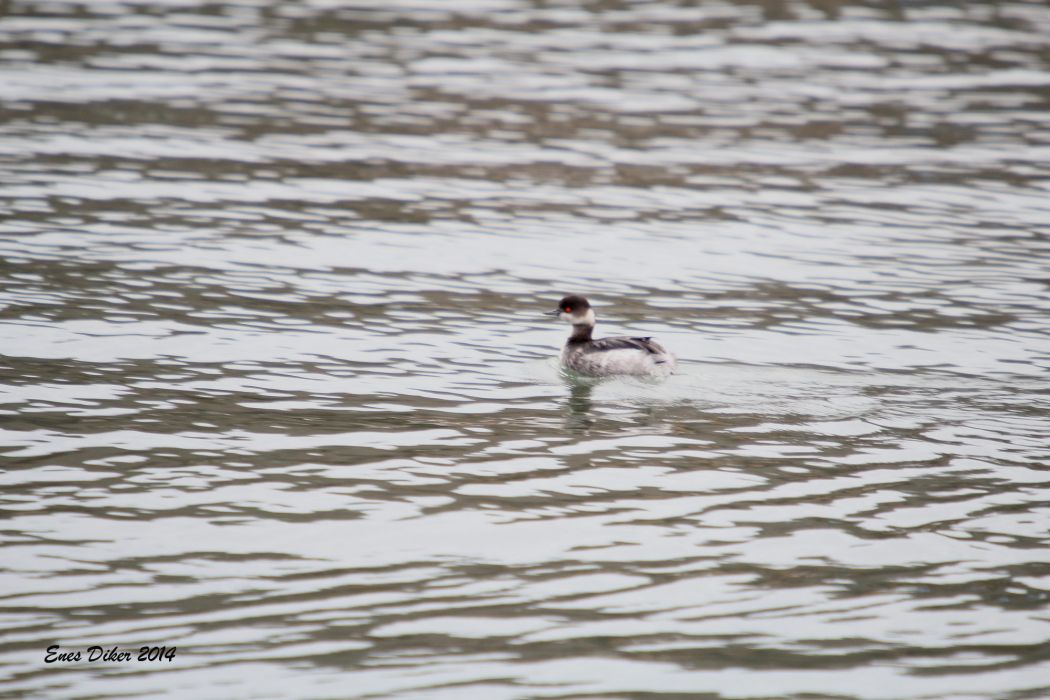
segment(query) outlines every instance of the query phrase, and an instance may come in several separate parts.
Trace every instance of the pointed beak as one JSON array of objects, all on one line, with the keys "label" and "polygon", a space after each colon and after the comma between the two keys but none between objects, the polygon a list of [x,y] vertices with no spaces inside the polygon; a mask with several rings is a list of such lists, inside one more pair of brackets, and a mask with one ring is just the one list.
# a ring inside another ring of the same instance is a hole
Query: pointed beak
[{"label": "pointed beak", "polygon": [[558,316],[562,313],[560,309],[555,309],[555,310],[547,312],[545,312],[545,315],[552,316]]}]

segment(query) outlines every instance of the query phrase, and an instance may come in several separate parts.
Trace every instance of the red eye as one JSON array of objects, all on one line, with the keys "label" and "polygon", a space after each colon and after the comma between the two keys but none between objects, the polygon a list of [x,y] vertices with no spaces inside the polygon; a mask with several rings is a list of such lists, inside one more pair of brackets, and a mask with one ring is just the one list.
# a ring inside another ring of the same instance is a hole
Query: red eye
[{"label": "red eye", "polygon": [[570,307],[567,306],[563,308],[564,313],[565,312],[568,313],[571,311]]}]

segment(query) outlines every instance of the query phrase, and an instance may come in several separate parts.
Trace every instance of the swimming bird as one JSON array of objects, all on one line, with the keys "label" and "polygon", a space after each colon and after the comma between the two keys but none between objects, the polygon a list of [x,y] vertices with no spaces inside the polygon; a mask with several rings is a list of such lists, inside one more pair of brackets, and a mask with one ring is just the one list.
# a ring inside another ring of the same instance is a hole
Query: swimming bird
[{"label": "swimming bird", "polygon": [[562,351],[560,360],[562,367],[584,376],[601,377],[622,375],[664,378],[676,370],[676,358],[650,337],[634,337],[622,336],[593,339],[592,334],[596,321],[594,311],[586,298],[579,295],[570,295],[561,299],[556,310],[549,313],[571,324],[572,331]]}]

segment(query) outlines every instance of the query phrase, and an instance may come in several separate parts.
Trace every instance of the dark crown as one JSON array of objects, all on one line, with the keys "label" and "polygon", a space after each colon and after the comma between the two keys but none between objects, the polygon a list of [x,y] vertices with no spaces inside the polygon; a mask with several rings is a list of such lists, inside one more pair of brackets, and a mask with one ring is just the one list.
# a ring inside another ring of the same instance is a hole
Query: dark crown
[{"label": "dark crown", "polygon": [[559,302],[558,307],[561,311],[565,312],[574,313],[578,311],[584,311],[590,308],[590,305],[586,298],[578,295],[570,295],[565,297]]}]

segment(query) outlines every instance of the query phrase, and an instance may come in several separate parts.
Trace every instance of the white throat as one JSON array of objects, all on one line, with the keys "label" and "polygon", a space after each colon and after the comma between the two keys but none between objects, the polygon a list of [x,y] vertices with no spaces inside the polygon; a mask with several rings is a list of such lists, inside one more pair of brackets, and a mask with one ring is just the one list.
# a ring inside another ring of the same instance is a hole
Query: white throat
[{"label": "white throat", "polygon": [[560,315],[561,319],[574,325],[583,325],[594,326],[596,322],[596,318],[593,309],[588,308],[584,314],[579,315],[563,312]]}]

